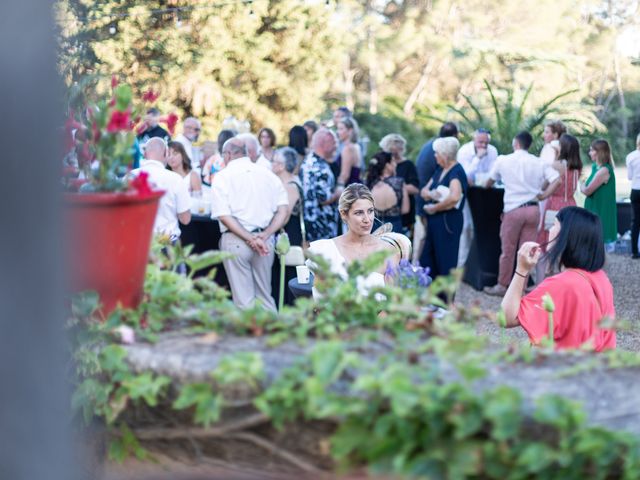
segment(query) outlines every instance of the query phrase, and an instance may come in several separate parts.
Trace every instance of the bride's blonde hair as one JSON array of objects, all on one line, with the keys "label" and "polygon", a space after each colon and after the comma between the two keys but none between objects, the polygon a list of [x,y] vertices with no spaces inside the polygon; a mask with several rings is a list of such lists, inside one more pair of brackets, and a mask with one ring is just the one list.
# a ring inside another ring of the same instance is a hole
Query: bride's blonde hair
[{"label": "bride's blonde hair", "polygon": [[374,199],[371,192],[368,187],[360,183],[353,183],[346,187],[339,199],[338,209],[341,215],[342,216],[346,216],[352,206],[357,200],[364,199],[369,201],[374,205]]}]

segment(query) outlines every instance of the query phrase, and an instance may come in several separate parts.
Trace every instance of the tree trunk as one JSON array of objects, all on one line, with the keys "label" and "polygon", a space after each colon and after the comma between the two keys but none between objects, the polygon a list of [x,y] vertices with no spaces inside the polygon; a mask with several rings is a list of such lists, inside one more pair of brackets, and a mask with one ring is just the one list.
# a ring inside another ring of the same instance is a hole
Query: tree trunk
[{"label": "tree trunk", "polygon": [[407,117],[413,118],[414,110],[414,106],[420,96],[425,89],[429,79],[434,63],[434,56],[431,56],[426,63],[419,80],[404,104],[403,111]]},{"label": "tree trunk", "polygon": [[625,139],[625,141],[628,136],[628,118],[625,99],[623,87],[622,82],[622,75],[620,70],[619,59],[619,54],[616,52],[614,55],[614,65],[616,84],[616,88],[618,93],[618,97],[621,111],[620,117],[621,129],[621,137]]},{"label": "tree trunk", "polygon": [[370,26],[367,30],[367,37],[369,56],[369,77],[370,99],[369,112],[372,114],[377,114],[379,98],[377,80],[377,74],[378,70],[377,57],[375,45],[375,37]]}]

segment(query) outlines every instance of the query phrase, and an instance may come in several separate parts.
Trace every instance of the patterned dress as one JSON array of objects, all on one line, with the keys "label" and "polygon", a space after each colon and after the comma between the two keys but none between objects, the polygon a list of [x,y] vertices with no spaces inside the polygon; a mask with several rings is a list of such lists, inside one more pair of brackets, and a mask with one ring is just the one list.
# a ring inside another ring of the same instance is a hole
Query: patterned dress
[{"label": "patterned dress", "polygon": [[320,205],[332,196],[335,186],[335,178],[328,163],[316,154],[312,153],[304,161],[301,167],[300,174],[304,196],[304,218],[306,230],[306,237],[309,242],[322,239],[337,237],[338,225],[337,207],[333,204],[329,205]]}]

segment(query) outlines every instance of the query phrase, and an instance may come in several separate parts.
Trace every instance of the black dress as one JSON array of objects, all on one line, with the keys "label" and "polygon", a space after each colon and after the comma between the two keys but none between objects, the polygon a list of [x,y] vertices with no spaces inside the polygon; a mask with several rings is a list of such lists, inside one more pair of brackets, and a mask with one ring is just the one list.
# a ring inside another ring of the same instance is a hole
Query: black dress
[{"label": "black dress", "polygon": [[380,223],[380,224],[391,223],[393,228],[392,231],[398,233],[403,233],[401,209],[403,196],[404,182],[403,178],[398,176],[394,176],[380,180],[392,188],[396,197],[396,204],[388,209],[376,212],[376,216]]}]

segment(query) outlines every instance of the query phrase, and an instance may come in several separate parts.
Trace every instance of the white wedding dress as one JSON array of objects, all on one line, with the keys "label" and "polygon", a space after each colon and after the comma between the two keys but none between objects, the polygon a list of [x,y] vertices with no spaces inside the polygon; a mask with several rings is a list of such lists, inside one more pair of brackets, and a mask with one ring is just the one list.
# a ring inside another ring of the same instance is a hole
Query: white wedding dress
[{"label": "white wedding dress", "polygon": [[[333,239],[324,239],[311,242],[308,252],[313,255],[318,255],[323,257],[329,262],[330,266],[331,272],[346,280],[348,278],[347,267],[347,262],[338,249],[337,245]],[[384,275],[378,272],[373,272],[365,277],[360,276],[356,279],[358,291],[364,296],[368,295],[371,289],[385,286],[385,280]],[[315,270],[316,264],[309,259],[305,262],[312,272]],[[321,298],[314,286],[312,290],[314,300]]]}]

